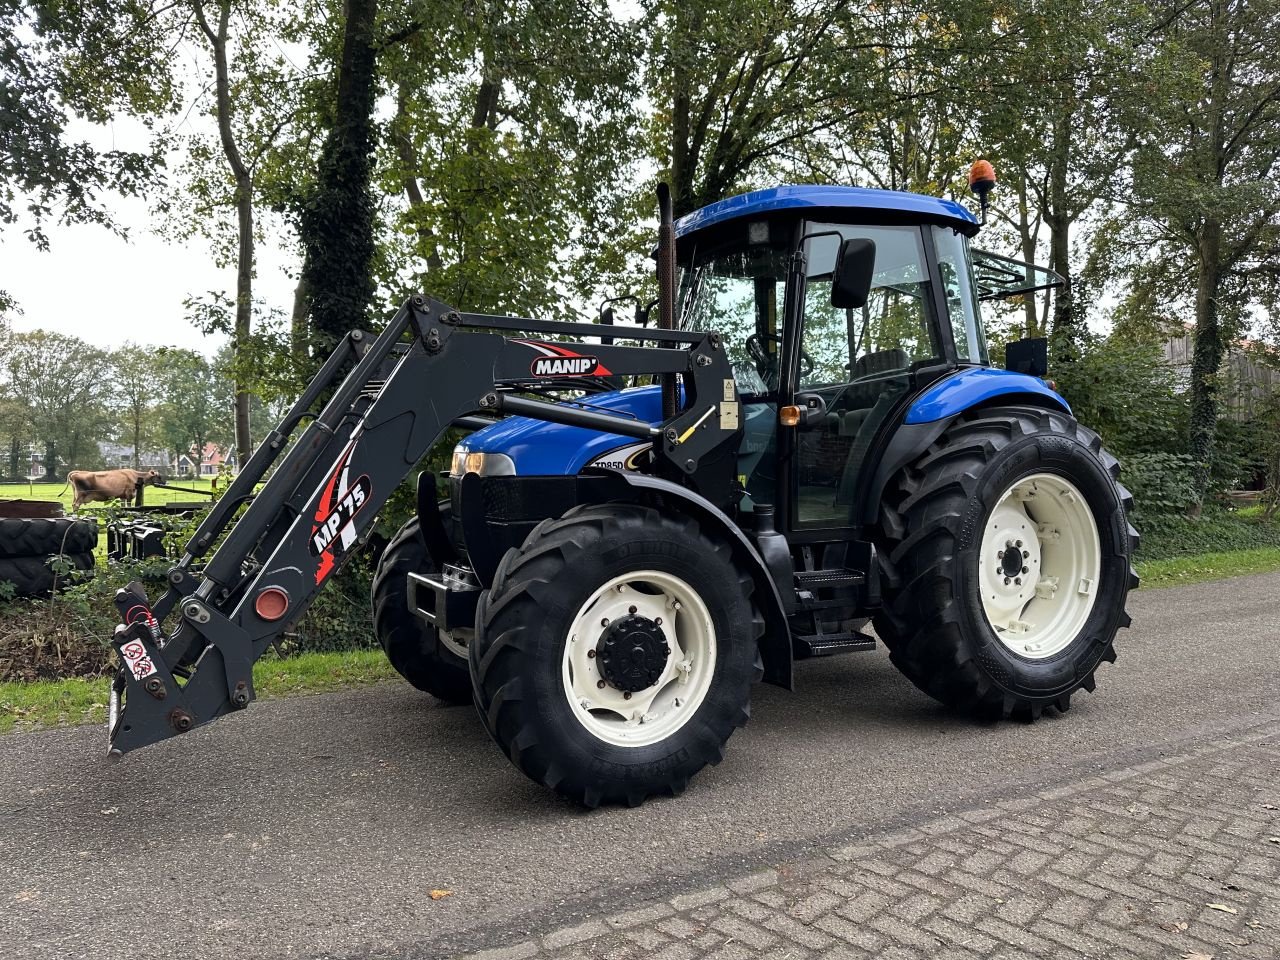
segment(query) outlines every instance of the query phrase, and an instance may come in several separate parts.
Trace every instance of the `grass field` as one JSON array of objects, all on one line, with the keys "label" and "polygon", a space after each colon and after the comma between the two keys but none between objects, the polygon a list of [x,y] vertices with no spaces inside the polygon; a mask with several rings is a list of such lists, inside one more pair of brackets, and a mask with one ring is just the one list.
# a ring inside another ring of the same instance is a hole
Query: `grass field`
[{"label": "grass field", "polygon": [[[105,722],[110,683],[106,678],[35,682],[0,682],[0,733],[54,726]],[[270,652],[253,667],[255,690],[259,699],[316,692],[394,678],[396,674],[381,650],[361,650],[336,653],[305,653],[283,659]]]},{"label": "grass field", "polygon": [[[60,502],[67,513],[71,512],[73,492],[65,483],[8,483],[0,484],[0,500],[13,499],[51,500]],[[176,501],[208,503],[210,498],[204,494],[147,485],[143,501],[145,505],[154,505]],[[178,486],[206,492],[210,490],[209,478],[194,479],[172,478],[172,483]],[[120,506],[120,501],[112,504],[94,503],[81,508],[85,515],[103,514],[111,506]]]}]

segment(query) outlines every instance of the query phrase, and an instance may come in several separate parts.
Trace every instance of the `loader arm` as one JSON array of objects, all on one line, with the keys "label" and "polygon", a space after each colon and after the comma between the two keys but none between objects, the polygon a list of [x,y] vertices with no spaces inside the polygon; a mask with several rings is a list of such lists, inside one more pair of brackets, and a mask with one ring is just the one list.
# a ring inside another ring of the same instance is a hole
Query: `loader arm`
[{"label": "loader arm", "polygon": [[[731,368],[717,333],[613,327],[609,343],[567,342],[560,336],[601,337],[599,326],[463,313],[420,295],[407,301],[376,340],[357,330],[347,336],[277,427],[271,431],[193,535],[153,609],[139,583],[117,592],[116,604],[123,620],[112,639],[123,664],[112,688],[109,722],[110,749],[117,754],[179,734],[249,704],[254,698],[252,664],[295,621],[366,536],[385,501],[450,425],[475,413],[511,413],[653,440],[652,471],[723,503],[732,487],[732,455],[740,436]],[[629,376],[639,374],[682,374],[685,406],[660,425],[516,395],[522,385],[564,377]],[[201,570],[197,562],[229,527],[228,533]],[[555,334],[555,340],[503,336],[507,333]],[[650,346],[618,346],[616,340],[647,342]],[[310,421],[291,446],[288,441],[305,421]],[[260,492],[252,491],[274,466]]]}]

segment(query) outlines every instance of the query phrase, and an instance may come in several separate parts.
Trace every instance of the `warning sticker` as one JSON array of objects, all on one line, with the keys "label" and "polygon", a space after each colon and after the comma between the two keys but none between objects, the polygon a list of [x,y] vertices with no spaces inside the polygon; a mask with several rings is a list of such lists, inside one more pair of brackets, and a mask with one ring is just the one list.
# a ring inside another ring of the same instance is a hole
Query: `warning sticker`
[{"label": "warning sticker", "polygon": [[147,654],[146,648],[142,642],[135,640],[127,643],[120,647],[121,655],[136,681],[157,673],[157,669],[151,657]]}]

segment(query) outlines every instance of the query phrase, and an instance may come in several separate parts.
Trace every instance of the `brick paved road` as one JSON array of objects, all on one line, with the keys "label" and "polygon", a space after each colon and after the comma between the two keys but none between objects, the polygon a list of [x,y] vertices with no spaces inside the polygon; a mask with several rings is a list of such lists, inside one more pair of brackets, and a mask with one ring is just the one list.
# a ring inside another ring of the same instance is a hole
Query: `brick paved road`
[{"label": "brick paved road", "polygon": [[1280,951],[1280,722],[1272,722],[1182,754],[1113,771],[1027,796],[995,802],[913,827],[875,836],[806,862],[785,865],[468,956],[468,960],[695,960],[748,960],[967,958],[1276,958]]}]

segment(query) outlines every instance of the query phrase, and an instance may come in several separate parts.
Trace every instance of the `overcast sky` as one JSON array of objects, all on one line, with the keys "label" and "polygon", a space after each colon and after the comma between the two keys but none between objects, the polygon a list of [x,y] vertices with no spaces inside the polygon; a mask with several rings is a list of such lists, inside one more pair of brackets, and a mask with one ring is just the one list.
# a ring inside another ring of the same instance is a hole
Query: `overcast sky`
[{"label": "overcast sky", "polygon": [[[234,268],[218,269],[201,239],[186,247],[155,235],[145,202],[118,200],[111,204],[131,233],[128,242],[98,226],[49,227],[51,250],[41,253],[16,229],[6,230],[0,241],[0,286],[16,299],[24,313],[13,318],[13,329],[23,331],[40,328],[77,336],[99,347],[114,348],[129,340],[145,344],[184,346],[211,353],[219,346],[219,338],[206,337],[185,320],[183,300],[215,290],[234,293]],[[287,311],[291,308],[294,280],[285,272],[298,269],[279,249],[260,248],[255,299]]]}]

